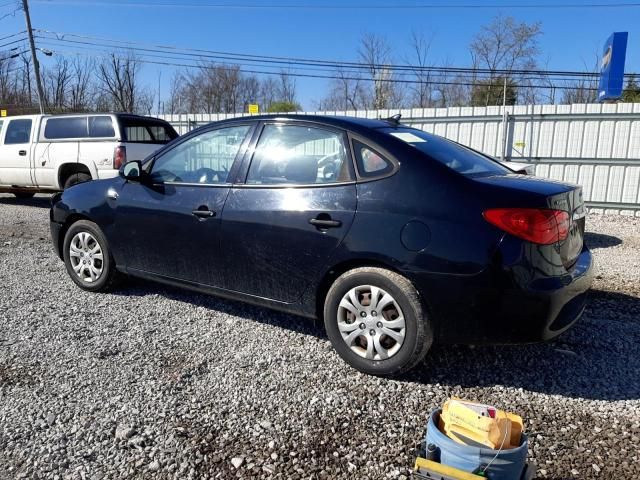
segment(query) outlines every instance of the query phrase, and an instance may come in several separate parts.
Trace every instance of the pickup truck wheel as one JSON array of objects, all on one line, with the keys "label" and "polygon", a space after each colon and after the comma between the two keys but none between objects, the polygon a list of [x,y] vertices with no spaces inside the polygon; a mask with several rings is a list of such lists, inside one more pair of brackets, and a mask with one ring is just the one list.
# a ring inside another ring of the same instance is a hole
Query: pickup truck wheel
[{"label": "pickup truck wheel", "polygon": [[333,283],[325,299],[324,312],[325,329],[331,342],[339,355],[351,366],[364,373],[382,376],[391,376],[398,375],[410,369],[423,359],[432,343],[433,336],[429,319],[415,288],[408,279],[394,272],[381,268],[365,267],[351,270],[343,274]]},{"label": "pickup truck wheel", "polygon": [[77,184],[86,182],[92,179],[91,175],[84,173],[74,173],[66,180],[63,186],[65,190]]},{"label": "pickup truck wheel", "polygon": [[31,192],[14,192],[13,194],[16,198],[21,199],[29,199],[34,197],[35,193]]},{"label": "pickup truck wheel", "polygon": [[109,290],[114,286],[118,278],[118,273],[106,239],[99,227],[95,223],[85,220],[81,220],[71,225],[65,235],[63,247],[64,262],[68,273],[72,280],[82,289],[95,292]]}]

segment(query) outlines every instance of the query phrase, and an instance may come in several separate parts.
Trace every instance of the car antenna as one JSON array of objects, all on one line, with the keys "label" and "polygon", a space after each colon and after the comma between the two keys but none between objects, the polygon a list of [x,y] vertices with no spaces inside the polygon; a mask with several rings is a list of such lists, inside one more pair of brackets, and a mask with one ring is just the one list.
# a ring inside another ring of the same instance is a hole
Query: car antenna
[{"label": "car antenna", "polygon": [[381,119],[396,126],[398,126],[400,125],[401,115],[402,117],[401,113],[397,113],[397,114],[391,116],[387,118]]}]

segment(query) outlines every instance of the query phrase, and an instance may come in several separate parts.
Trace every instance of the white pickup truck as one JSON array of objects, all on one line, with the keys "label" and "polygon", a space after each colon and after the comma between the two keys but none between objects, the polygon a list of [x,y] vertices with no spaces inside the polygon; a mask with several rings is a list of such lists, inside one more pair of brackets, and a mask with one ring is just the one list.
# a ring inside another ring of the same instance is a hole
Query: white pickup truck
[{"label": "white pickup truck", "polygon": [[160,119],[128,114],[75,114],[71,115],[35,115],[0,118],[0,192],[9,192],[20,198],[28,198],[39,192],[52,192],[62,190],[78,183],[94,179],[110,178],[116,176],[121,165],[130,160],[142,160],[178,135],[170,124]]}]

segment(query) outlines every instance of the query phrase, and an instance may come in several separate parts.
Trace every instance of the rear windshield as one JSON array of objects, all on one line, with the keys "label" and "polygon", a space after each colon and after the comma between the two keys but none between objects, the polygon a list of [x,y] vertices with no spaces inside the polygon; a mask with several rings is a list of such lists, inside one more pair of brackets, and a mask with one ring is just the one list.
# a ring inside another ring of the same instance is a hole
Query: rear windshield
[{"label": "rear windshield", "polygon": [[390,128],[383,131],[411,145],[431,158],[464,175],[482,175],[507,174],[512,172],[498,162],[456,143],[438,136],[433,135],[417,129],[407,128],[394,129]]},{"label": "rear windshield", "polygon": [[167,123],[150,120],[131,118],[121,118],[120,121],[122,128],[123,141],[131,143],[144,143],[165,144],[178,136],[177,132]]}]

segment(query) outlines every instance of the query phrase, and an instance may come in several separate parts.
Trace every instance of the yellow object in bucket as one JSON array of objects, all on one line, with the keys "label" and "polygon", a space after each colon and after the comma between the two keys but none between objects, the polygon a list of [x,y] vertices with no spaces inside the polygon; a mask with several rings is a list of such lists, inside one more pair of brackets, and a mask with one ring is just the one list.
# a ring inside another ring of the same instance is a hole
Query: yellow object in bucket
[{"label": "yellow object in bucket", "polygon": [[450,399],[444,404],[440,418],[440,430],[457,443],[474,446],[499,450],[514,448],[520,445],[523,423],[520,416],[497,409],[493,406],[456,399]]}]

